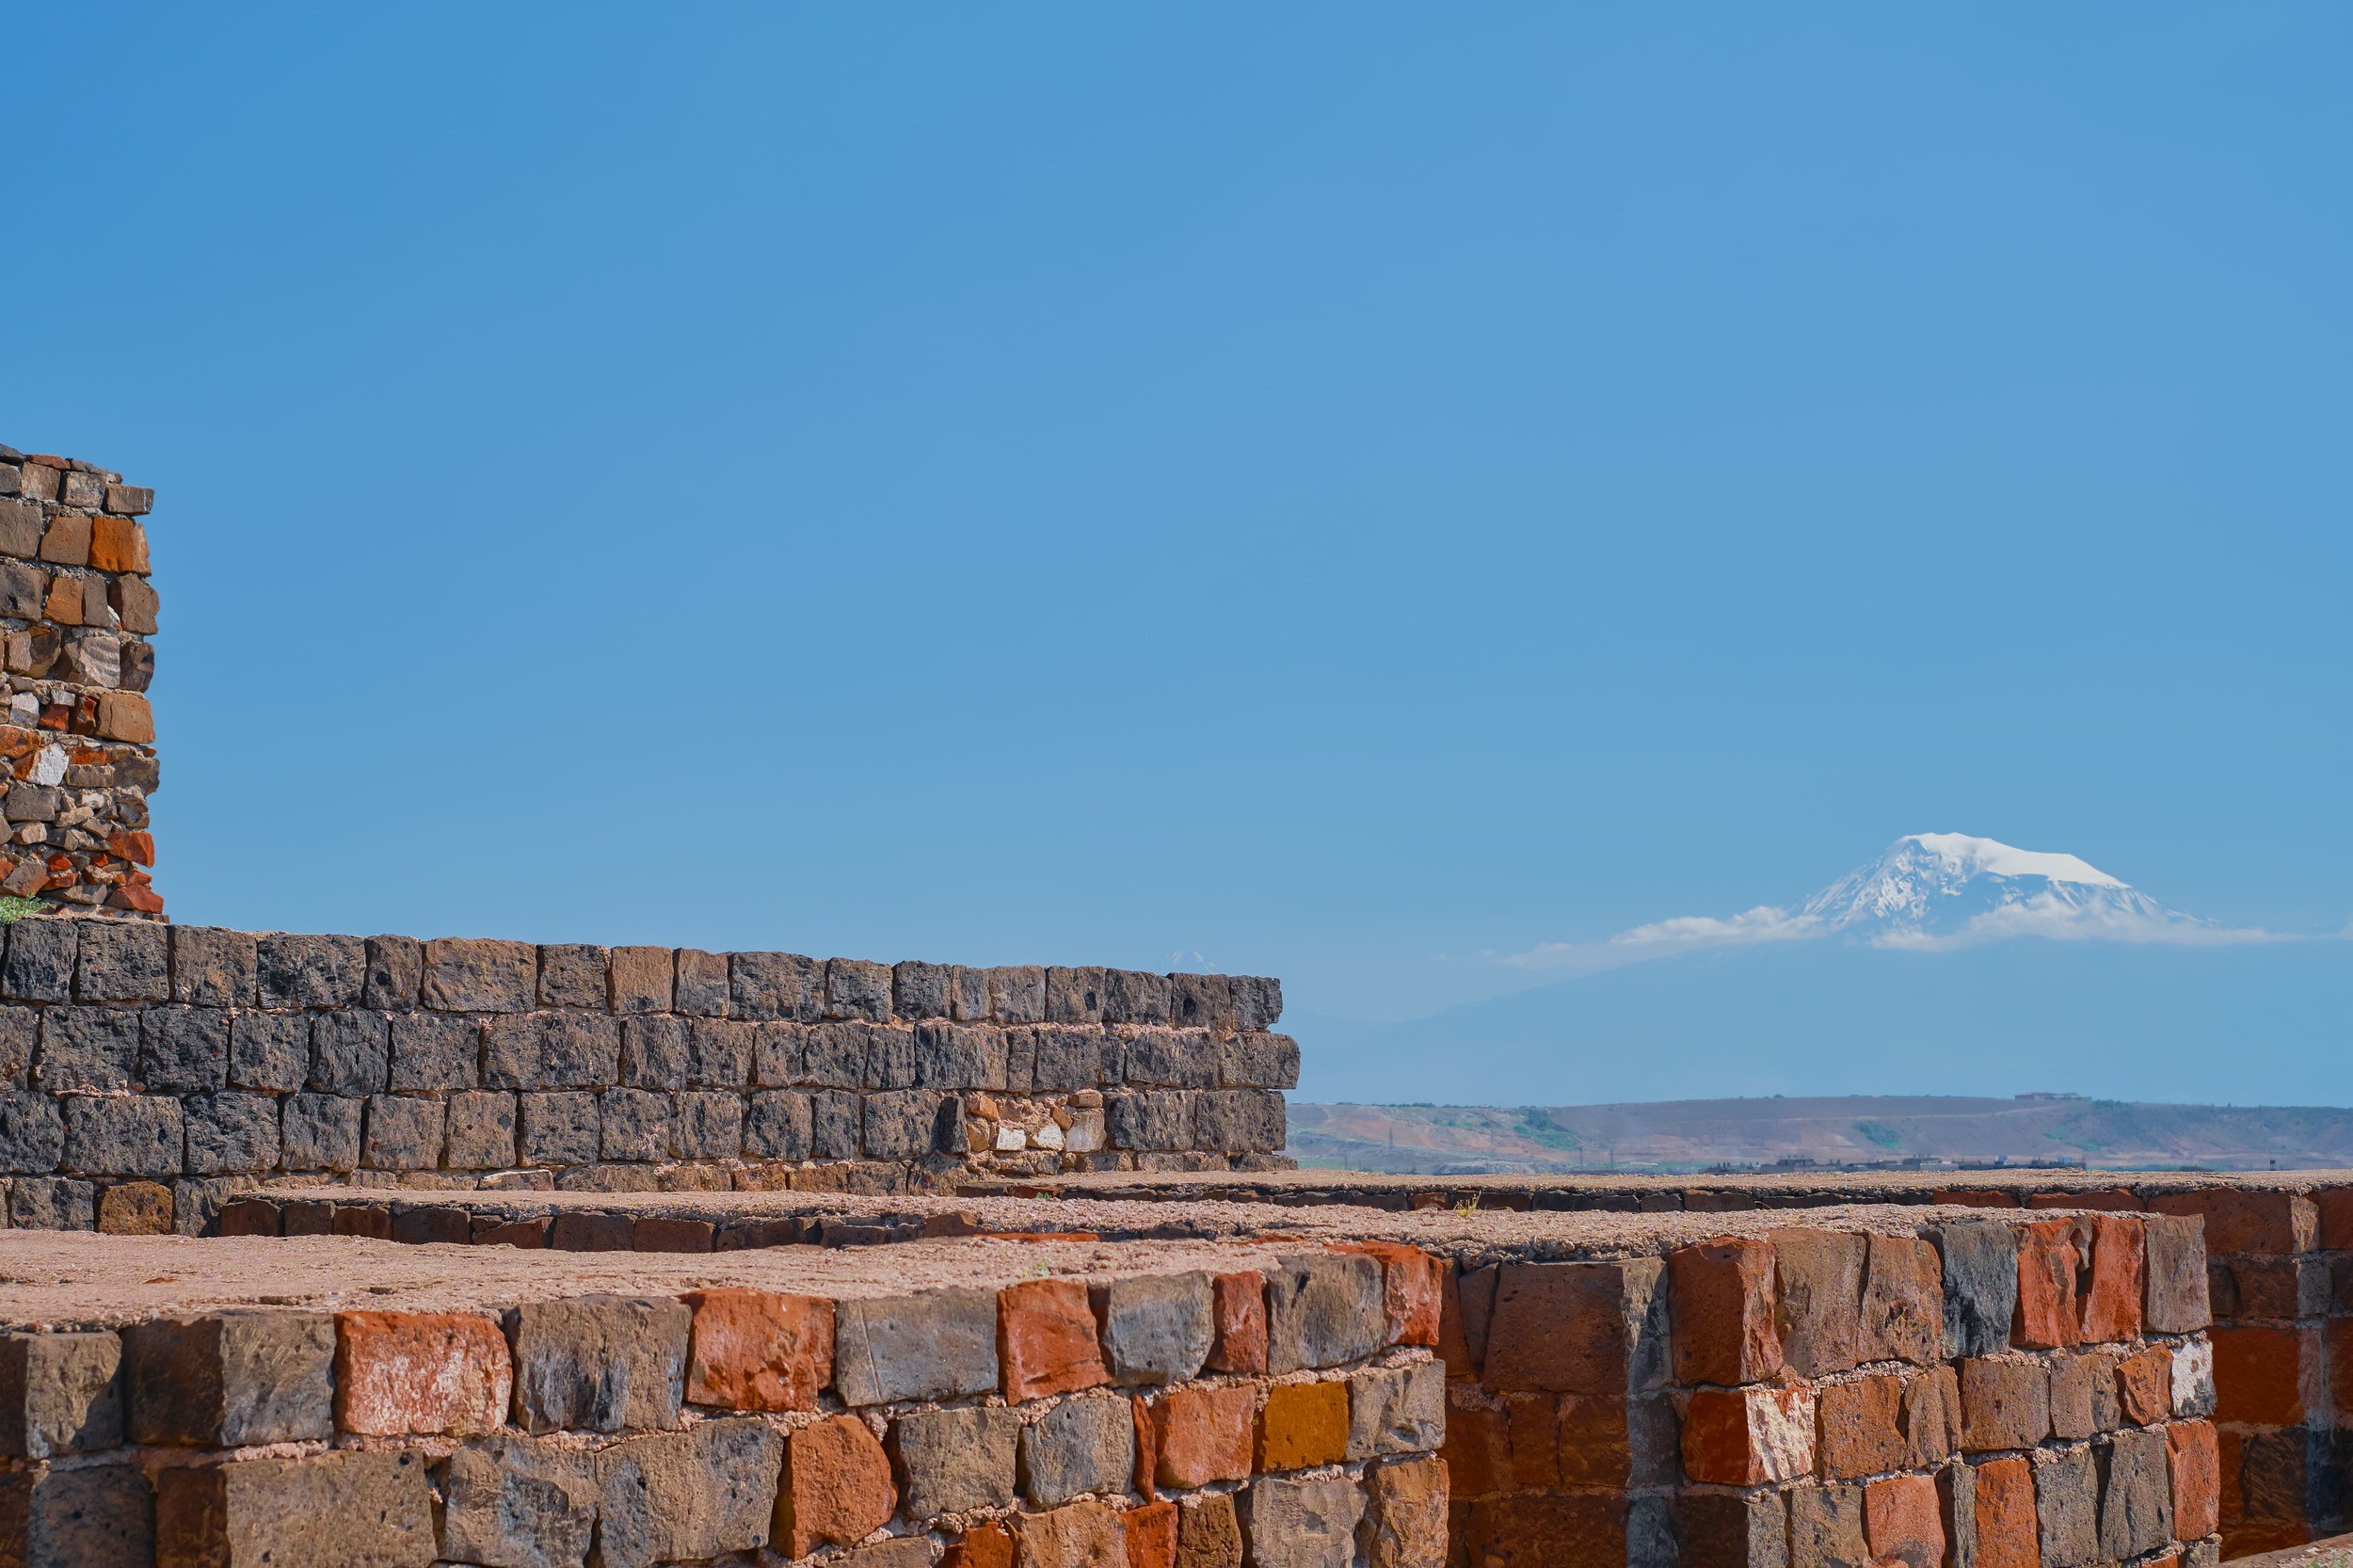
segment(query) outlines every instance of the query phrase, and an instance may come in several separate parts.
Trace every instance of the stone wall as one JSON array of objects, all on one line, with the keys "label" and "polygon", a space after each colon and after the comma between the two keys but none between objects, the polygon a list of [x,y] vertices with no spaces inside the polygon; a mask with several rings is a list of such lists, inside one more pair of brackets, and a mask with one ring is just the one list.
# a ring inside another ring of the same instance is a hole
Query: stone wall
[{"label": "stone wall", "polygon": [[6,764],[5,843],[0,843],[0,890],[69,907],[106,906],[124,915],[157,918],[165,905],[148,879],[154,856],[146,798],[159,784],[153,722],[145,693],[152,675],[157,610],[141,516],[151,510],[152,493],[87,463],[0,446],[0,662],[7,675],[6,712],[0,713],[0,764]]},{"label": "stone wall", "polygon": [[1285,1135],[1281,1091],[1296,1082],[1297,1046],[1271,1030],[1282,1002],[1272,979],[1028,967],[986,968],[650,948],[268,934],[102,919],[30,918],[8,927],[0,967],[0,1159],[10,1224],[68,1228],[151,1224],[159,1204],[177,1229],[197,1231],[231,1192],[277,1179],[432,1188],[933,1190],[976,1175],[1277,1166]]}]

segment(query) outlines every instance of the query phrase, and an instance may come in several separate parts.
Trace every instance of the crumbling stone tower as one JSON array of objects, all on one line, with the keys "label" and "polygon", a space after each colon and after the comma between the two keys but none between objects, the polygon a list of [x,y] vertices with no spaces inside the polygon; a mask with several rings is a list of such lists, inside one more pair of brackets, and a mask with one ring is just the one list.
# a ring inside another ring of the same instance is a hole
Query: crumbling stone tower
[{"label": "crumbling stone tower", "polygon": [[157,607],[142,516],[150,511],[153,493],[86,462],[0,447],[0,651],[8,677],[6,713],[0,715],[0,758],[9,772],[4,804],[7,838],[0,849],[0,889],[63,906],[160,920],[165,904],[149,880],[154,855],[146,799],[159,782],[152,717],[145,693],[152,675]]}]

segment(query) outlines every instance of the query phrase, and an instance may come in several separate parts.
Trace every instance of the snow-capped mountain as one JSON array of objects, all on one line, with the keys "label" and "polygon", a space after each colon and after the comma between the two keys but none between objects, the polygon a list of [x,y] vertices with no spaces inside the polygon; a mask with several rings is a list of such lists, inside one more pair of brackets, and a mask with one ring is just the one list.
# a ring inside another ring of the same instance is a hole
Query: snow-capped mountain
[{"label": "snow-capped mountain", "polygon": [[1955,834],[1910,834],[1806,900],[1794,916],[1822,935],[1842,934],[1883,946],[1932,946],[2016,936],[2180,941],[2222,936],[2218,928],[2172,909],[2073,855],[2022,850],[1989,839]]}]

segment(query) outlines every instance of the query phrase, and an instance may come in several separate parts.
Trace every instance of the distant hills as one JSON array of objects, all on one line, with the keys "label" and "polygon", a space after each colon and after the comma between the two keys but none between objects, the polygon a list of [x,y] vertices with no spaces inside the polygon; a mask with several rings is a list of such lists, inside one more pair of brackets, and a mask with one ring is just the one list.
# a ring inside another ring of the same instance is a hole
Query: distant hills
[{"label": "distant hills", "polygon": [[1690,1169],[1801,1160],[1829,1164],[1890,1163],[1910,1160],[2025,1163],[2067,1161],[2116,1168],[2353,1168],[2353,1110],[2171,1104],[2079,1098],[1862,1096],[1685,1100],[1578,1106],[1528,1107],[1293,1103],[1289,1108],[1290,1153],[1306,1165],[1419,1173],[1501,1171],[1549,1173],[1623,1169]]}]

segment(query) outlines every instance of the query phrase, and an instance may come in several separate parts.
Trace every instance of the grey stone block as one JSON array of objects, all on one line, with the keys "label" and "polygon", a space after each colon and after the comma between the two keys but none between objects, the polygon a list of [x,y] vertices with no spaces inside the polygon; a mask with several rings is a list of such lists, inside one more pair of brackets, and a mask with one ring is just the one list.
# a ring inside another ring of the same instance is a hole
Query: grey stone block
[{"label": "grey stone block", "polygon": [[39,1030],[39,1014],[32,1009],[24,1007],[0,1007],[0,1088],[22,1089],[28,1086],[32,1063],[36,1052]]},{"label": "grey stone block", "polygon": [[1030,1088],[1038,1093],[1060,1093],[1099,1088],[1105,1080],[1104,1064],[1105,1036],[1098,1032],[1063,1028],[1039,1029],[1032,1032],[1035,1048]]},{"label": "grey stone block", "polygon": [[537,953],[533,944],[506,940],[438,938],[424,943],[419,999],[422,1006],[431,1011],[522,1013],[531,1010],[536,993]]},{"label": "grey stone block", "polygon": [[1211,1088],[1219,1082],[1219,1053],[1217,1043],[1206,1032],[1145,1028],[1127,1040],[1122,1078],[1130,1086],[1193,1088]]},{"label": "grey stone block", "polygon": [[362,992],[362,1004],[372,1009],[406,1012],[419,1007],[424,964],[424,944],[408,936],[383,935],[365,939],[365,972]]},{"label": "grey stone block", "polygon": [[332,1435],[332,1364],[336,1338],[331,1316],[324,1313],[238,1309],[183,1320],[158,1320],[133,1325],[122,1332],[129,1435],[134,1442],[215,1448],[322,1440]]},{"label": "grey stone block", "polygon": [[523,1094],[520,1097],[521,1160],[528,1164],[565,1166],[591,1163],[598,1160],[601,1135],[601,1121],[596,1096],[585,1092]]},{"label": "grey stone block", "polygon": [[1235,1088],[1290,1089],[1297,1087],[1301,1054],[1296,1041],[1288,1035],[1265,1032],[1248,1032],[1213,1040],[1219,1087]]},{"label": "grey stone block", "polygon": [[1434,1450],[1444,1442],[1446,1405],[1445,1367],[1435,1360],[1404,1367],[1367,1369],[1349,1379],[1350,1432],[1347,1453],[1351,1460]]},{"label": "grey stone block", "polygon": [[113,1332],[12,1334],[0,1337],[0,1454],[35,1461],[111,1448],[120,1444],[123,1432],[120,1340]]},{"label": "grey stone block", "polygon": [[933,1022],[916,1031],[915,1086],[946,1090],[1003,1090],[1006,1086],[1006,1044],[1003,1032],[981,1025]]},{"label": "grey stone block", "polygon": [[481,1085],[488,1089],[529,1090],[541,1087],[546,1015],[526,1014],[494,1016],[485,1020],[482,1047]]},{"label": "grey stone block", "polygon": [[363,1162],[368,1169],[388,1171],[430,1170],[439,1166],[444,1128],[443,1102],[438,1098],[376,1095],[367,1099]]},{"label": "grey stone block", "polygon": [[1139,971],[1111,970],[1106,972],[1103,1016],[1106,1022],[1148,1026],[1165,1025],[1169,1022],[1171,991],[1167,976]]},{"label": "grey stone block", "polygon": [[620,1082],[621,1020],[611,1016],[582,1013],[543,1014],[542,1058],[538,1087],[550,1089],[605,1089]]},{"label": "grey stone block", "polygon": [[2099,1481],[2099,1546],[2102,1557],[2121,1561],[2157,1550],[2171,1543],[2173,1532],[2168,1470],[2168,1442],[2162,1430],[2121,1430],[2093,1448]]},{"label": "grey stone block", "polygon": [[193,1176],[249,1175],[274,1170],[280,1162],[280,1107],[275,1097],[265,1095],[222,1092],[191,1096],[183,1100],[186,1171]]},{"label": "grey stone block", "polygon": [[2038,1501],[2038,1517],[2041,1561],[2049,1568],[2082,1568],[2100,1560],[2099,1494],[2096,1464],[2089,1448],[2042,1448],[2033,1451],[2031,1457]]},{"label": "grey stone block", "polygon": [[0,994],[11,1001],[65,1002],[72,1000],[79,920],[47,918],[20,920],[8,927],[6,957],[0,961]]},{"label": "grey stone block", "polygon": [[257,947],[258,995],[264,1007],[346,1008],[360,1005],[366,977],[366,943],[357,936],[273,934],[259,936]]},{"label": "grey stone block", "polygon": [[851,1093],[825,1091],[810,1095],[812,1115],[810,1158],[818,1160],[856,1159],[860,1151],[860,1096]]},{"label": "grey stone block", "polygon": [[384,1014],[353,1010],[317,1014],[312,1019],[311,1066],[307,1083],[313,1092],[354,1096],[383,1093],[387,1087],[390,1057],[388,1018]]},{"label": "grey stone block", "polygon": [[952,972],[950,966],[920,961],[903,961],[892,967],[892,1011],[897,1017],[908,1020],[945,1018],[950,1016],[949,993]]},{"label": "grey stone block", "polygon": [[598,1555],[599,1568],[649,1568],[658,1563],[700,1562],[755,1550],[765,1544],[774,1511],[784,1448],[783,1435],[758,1420],[736,1418],[700,1422],[689,1431],[628,1440],[600,1453],[595,1461],[600,1488]]},{"label": "grey stone block", "polygon": [[44,1468],[0,1477],[0,1537],[8,1562],[34,1568],[149,1568],[154,1561],[153,1509],[151,1483],[138,1464],[121,1463],[65,1470]]},{"label": "grey stone block", "polygon": [[1355,1533],[1364,1512],[1364,1497],[1351,1476],[1260,1477],[1241,1496],[1253,1568],[1349,1568],[1354,1558]]},{"label": "grey stone block", "polygon": [[2198,1216],[2145,1215],[2145,1280],[2144,1323],[2153,1333],[2191,1333],[2207,1326],[2212,1317],[2202,1221]]},{"label": "grey stone block", "polygon": [[995,1292],[974,1288],[952,1288],[908,1296],[840,1302],[836,1310],[835,1387],[846,1403],[856,1406],[920,1400],[949,1400],[979,1395],[995,1389],[999,1376]]},{"label": "grey stone block", "polygon": [[505,1313],[506,1333],[515,1356],[515,1407],[518,1423],[535,1434],[565,1430],[608,1432],[635,1429],[667,1429],[680,1425],[691,1309],[675,1299],[598,1296],[524,1304]]},{"label": "grey stone block", "polygon": [[810,1022],[821,1016],[824,989],[824,966],[820,961],[793,953],[737,953],[728,954],[733,1015],[739,1018]]},{"label": "grey stone block", "polygon": [[412,1451],[334,1451],[296,1458],[247,1459],[226,1464],[184,1467],[163,1472],[157,1488],[155,1512],[160,1560],[174,1563],[267,1565],[271,1568],[431,1568],[436,1553],[425,1453]]},{"label": "grey stone block", "polygon": [[458,1170],[503,1169],[514,1165],[517,1158],[517,1096],[511,1093],[491,1091],[460,1092],[448,1097],[442,1161],[447,1168]]},{"label": "grey stone block", "polygon": [[[1729,1492],[1683,1494],[1674,1500],[1674,1524],[1682,1559],[1696,1568],[1788,1568],[1788,1523],[1786,1496],[1781,1492],[1762,1491],[1746,1495]],[[1956,1568],[1975,1568],[1974,1558],[1961,1560]]]},{"label": "grey stone block", "polygon": [[656,1161],[671,1158],[670,1099],[667,1096],[636,1089],[619,1088],[606,1091],[599,1096],[600,1127],[600,1159],[609,1161]]},{"label": "grey stone block", "polygon": [[78,1174],[138,1176],[172,1176],[182,1173],[184,1113],[179,1100],[164,1096],[69,1097],[63,1103],[65,1128],[64,1168]]},{"label": "grey stone block", "polygon": [[1007,1054],[1005,1086],[1007,1091],[1017,1094],[1030,1093],[1033,1087],[1037,1029],[1025,1027],[1015,1027],[1004,1030]]},{"label": "grey stone block", "polygon": [[744,1100],[737,1094],[709,1091],[679,1093],[672,1100],[671,1144],[678,1159],[696,1160],[732,1160],[742,1156],[744,1140]]},{"label": "grey stone block", "polygon": [[[1229,978],[1229,988],[1237,1030],[1245,1033],[1271,1031],[1279,1020],[1283,1008],[1280,980],[1271,977],[1234,976]],[[1263,1085],[1288,1087],[1292,1085]]]},{"label": "grey stone block", "polygon": [[1788,1492],[1789,1520],[1788,1559],[1794,1564],[1817,1564],[1824,1568],[1842,1563],[1864,1565],[1872,1562],[1865,1542],[1864,1491],[1860,1485],[1822,1485],[1803,1484]]},{"label": "grey stone block", "polygon": [[556,944],[538,947],[537,1005],[546,1008],[602,1011],[610,1006],[609,975],[610,951],[606,947],[580,944]]},{"label": "grey stone block", "polygon": [[221,1088],[227,1083],[232,1017],[225,1010],[206,1007],[172,1006],[150,1009],[142,1015],[139,1080],[146,1090],[184,1093]]},{"label": "grey stone block", "polygon": [[915,1084],[916,1035],[912,1028],[873,1026],[867,1029],[867,1053],[863,1080],[864,1086],[870,1089],[905,1089]]},{"label": "grey stone block", "polygon": [[101,920],[83,922],[78,944],[76,995],[84,1002],[161,1002],[170,999],[169,927],[148,921]]},{"label": "grey stone block", "polygon": [[1230,978],[1223,975],[1170,974],[1171,988],[1171,1023],[1179,1028],[1208,1030],[1220,1034],[1235,1032],[1236,1017]]},{"label": "grey stone block", "polygon": [[1107,970],[1093,967],[1072,968],[1048,967],[1046,971],[1046,1021],[1057,1023],[1096,1023],[1103,1020]]},{"label": "grey stone block", "polygon": [[1377,1353],[1386,1335],[1382,1267],[1370,1257],[1349,1255],[1284,1256],[1265,1270],[1270,1372],[1276,1374],[1344,1365]]},{"label": "grey stone block", "polygon": [[811,1158],[812,1137],[812,1109],[809,1096],[803,1092],[778,1090],[755,1093],[749,1098],[744,1128],[744,1146],[745,1155],[760,1159],[798,1161]]},{"label": "grey stone block", "polygon": [[362,1101],[357,1098],[297,1093],[287,1097],[281,1107],[281,1160],[287,1172],[348,1172],[358,1167],[360,1144]]},{"label": "grey stone block", "polygon": [[1033,1024],[1043,1022],[1046,1016],[1046,989],[1045,969],[1035,966],[995,967],[984,972],[988,1016],[995,1021],[1005,1024]]},{"label": "grey stone block", "polygon": [[2008,1348],[2017,1295],[2017,1241],[2009,1226],[1984,1221],[1943,1226],[1934,1236],[1942,1257],[1945,1348],[1948,1356],[1982,1357]]},{"label": "grey stone block", "polygon": [[473,1017],[435,1014],[406,1014],[391,1016],[390,1086],[392,1090],[440,1093],[474,1089],[479,1082],[480,1028]]},{"label": "grey stone block", "polygon": [[253,1178],[243,1175],[182,1178],[171,1182],[173,1232],[183,1236],[205,1236],[229,1202],[254,1187]]},{"label": "grey stone block", "polygon": [[592,1472],[594,1455],[527,1438],[495,1436],[460,1446],[448,1460],[442,1479],[444,1551],[455,1561],[494,1568],[583,1568],[589,1550],[599,1502],[599,1488]]},{"label": "grey stone block", "polygon": [[956,966],[952,968],[950,984],[950,1017],[960,1022],[981,1022],[989,1019],[986,976],[985,969]]},{"label": "grey stone block", "polygon": [[1016,1410],[974,1408],[916,1412],[902,1415],[892,1423],[888,1449],[900,1480],[905,1516],[922,1522],[944,1514],[1011,1506],[1015,1500],[1016,1452],[1023,1433],[1022,1416]]},{"label": "grey stone block", "polygon": [[10,1226],[23,1229],[91,1230],[95,1224],[95,1187],[84,1179],[21,1176],[8,1183],[8,1202]]},{"label": "grey stone block", "polygon": [[829,1018],[861,1019],[875,1022],[886,1022],[890,1016],[892,976],[888,966],[873,962],[836,958],[826,961],[823,1016]]},{"label": "grey stone block", "polygon": [[689,1021],[684,1088],[710,1090],[741,1090],[750,1079],[756,1027],[748,1022],[728,1019],[695,1018]]},{"label": "grey stone block", "polygon": [[727,956],[697,950],[680,949],[674,953],[675,970],[674,1011],[696,1016],[728,1016],[731,1004],[729,973]]},{"label": "grey stone block", "polygon": [[1272,1153],[1286,1146],[1287,1128],[1283,1096],[1277,1091],[1246,1089],[1202,1091],[1194,1097],[1193,1147],[1218,1153]]},{"label": "grey stone block", "polygon": [[232,1017],[228,1080],[233,1087],[287,1094],[301,1089],[309,1073],[310,1021],[305,1015],[245,1011]]},{"label": "grey stone block", "polygon": [[139,1013],[131,1010],[97,1007],[52,1007],[43,1012],[40,1024],[40,1042],[33,1077],[34,1086],[52,1092],[79,1090],[110,1093],[130,1088],[137,1063],[140,1040]]},{"label": "grey stone block", "polygon": [[1179,1383],[1198,1376],[1213,1342],[1212,1288],[1206,1272],[1117,1280],[1090,1288],[1107,1367],[1115,1382],[1125,1385]]},{"label": "grey stone block", "polygon": [[676,1091],[686,1086],[689,1032],[687,1018],[667,1015],[632,1016],[623,1021],[620,1065],[621,1082],[632,1087]]},{"label": "grey stone block", "polygon": [[1129,1491],[1133,1482],[1135,1432],[1128,1400],[1122,1398],[1080,1398],[1065,1400],[1019,1432],[1020,1485],[1027,1499],[1035,1506],[1052,1509],[1084,1494],[1120,1495]]},{"label": "grey stone block", "polygon": [[55,1171],[63,1156],[65,1128],[57,1099],[48,1095],[26,1092],[0,1093],[0,1172],[29,1175]]},{"label": "grey stone block", "polygon": [[755,1025],[751,1082],[761,1087],[782,1087],[801,1082],[806,1027],[796,1023],[771,1021]]},{"label": "grey stone block", "polygon": [[956,1102],[930,1090],[907,1090],[872,1094],[864,1097],[863,1150],[869,1159],[910,1160],[933,1152],[938,1138],[939,1116],[944,1107]]},{"label": "grey stone block", "polygon": [[803,1072],[806,1082],[822,1087],[856,1089],[863,1084],[866,1065],[867,1044],[864,1027],[856,1024],[825,1023],[809,1027],[806,1035]]},{"label": "grey stone block", "polygon": [[1194,1093],[1186,1091],[1167,1090],[1123,1090],[1105,1096],[1106,1127],[1113,1148],[1145,1151],[1183,1151],[1194,1147]]},{"label": "grey stone block", "polygon": [[258,994],[258,940],[250,934],[219,928],[175,926],[171,930],[171,1000],[184,1004],[218,1007],[251,1007]]}]

